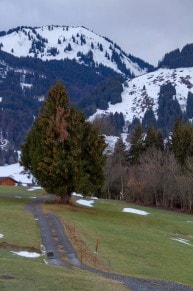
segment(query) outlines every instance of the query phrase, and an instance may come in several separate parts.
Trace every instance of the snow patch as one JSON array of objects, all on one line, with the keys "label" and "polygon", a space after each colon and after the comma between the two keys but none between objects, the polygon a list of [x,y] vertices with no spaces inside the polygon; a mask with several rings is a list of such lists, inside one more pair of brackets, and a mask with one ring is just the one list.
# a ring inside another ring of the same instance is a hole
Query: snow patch
[{"label": "snow patch", "polygon": [[141,215],[146,215],[151,214],[145,211],[140,210],[131,208],[124,208],[123,211],[124,212],[136,214]]},{"label": "snow patch", "polygon": [[76,203],[86,206],[90,207],[94,207],[93,206],[94,201],[92,200],[86,200],[80,199],[76,201]]},{"label": "snow patch", "polygon": [[93,196],[91,197],[89,198],[93,200],[98,200],[98,197]]},{"label": "snow patch", "polygon": [[0,238],[3,238],[5,236],[2,234],[0,234]]},{"label": "snow patch", "polygon": [[11,251],[13,253],[20,256],[31,258],[36,258],[40,256],[40,254],[35,252],[20,251],[19,252]]},{"label": "snow patch", "polygon": [[83,195],[75,192],[74,193],[73,191],[72,196],[79,197],[83,197]]},{"label": "snow patch", "polygon": [[44,188],[40,187],[41,186],[35,186],[30,188],[29,187],[28,191],[40,190]]},{"label": "snow patch", "polygon": [[172,240],[177,241],[184,244],[188,245],[193,246],[188,240],[180,238],[171,238]]}]

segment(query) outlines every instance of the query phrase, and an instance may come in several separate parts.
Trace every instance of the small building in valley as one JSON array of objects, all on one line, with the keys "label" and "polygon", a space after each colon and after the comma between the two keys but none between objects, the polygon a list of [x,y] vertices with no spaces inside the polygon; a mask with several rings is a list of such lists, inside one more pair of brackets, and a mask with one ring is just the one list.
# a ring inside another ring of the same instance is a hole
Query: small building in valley
[{"label": "small building in valley", "polygon": [[15,186],[18,182],[14,179],[11,177],[0,177],[0,185],[2,185]]}]

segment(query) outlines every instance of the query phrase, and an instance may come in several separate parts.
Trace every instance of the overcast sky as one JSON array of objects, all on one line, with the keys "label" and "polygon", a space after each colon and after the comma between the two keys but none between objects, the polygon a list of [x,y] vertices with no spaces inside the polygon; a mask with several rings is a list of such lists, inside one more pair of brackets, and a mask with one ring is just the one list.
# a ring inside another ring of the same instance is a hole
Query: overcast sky
[{"label": "overcast sky", "polygon": [[126,53],[130,53],[154,65],[163,57],[165,53],[177,48],[181,48],[188,43],[193,43],[193,0],[0,0],[0,31],[16,27],[21,25],[38,26],[52,24],[75,26],[83,25],[96,33],[109,38],[120,46]]}]

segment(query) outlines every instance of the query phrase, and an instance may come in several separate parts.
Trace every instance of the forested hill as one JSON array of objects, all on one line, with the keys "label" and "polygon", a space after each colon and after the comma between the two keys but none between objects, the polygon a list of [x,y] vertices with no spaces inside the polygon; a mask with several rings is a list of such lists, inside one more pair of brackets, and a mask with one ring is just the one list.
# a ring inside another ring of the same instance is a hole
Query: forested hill
[{"label": "forested hill", "polygon": [[[70,60],[56,61],[58,60],[47,61],[43,61],[39,59],[29,58],[18,58],[10,55],[4,52],[0,51],[0,106],[1,110],[0,127],[3,131],[3,135],[8,134],[8,139],[19,147],[24,138],[27,130],[31,127],[33,120],[42,104],[49,89],[57,80],[61,80],[67,88],[71,102],[75,104],[87,96],[96,87],[105,80],[111,80],[112,86],[114,82],[119,84],[119,91],[114,102],[119,101],[121,97],[123,77],[111,69],[100,66],[97,71],[93,68],[79,64],[75,61]],[[98,104],[100,102],[98,99],[103,98],[103,96],[96,97]],[[94,103],[92,114],[96,106]],[[111,101],[110,95],[109,98],[106,102]],[[84,110],[84,101],[82,104]]]},{"label": "forested hill", "polygon": [[174,68],[187,67],[193,67],[193,44],[188,44],[184,46],[180,52],[180,49],[173,50],[172,52],[167,53],[159,63],[158,66],[159,68],[164,67],[172,69]]},{"label": "forested hill", "polygon": [[97,116],[105,116],[111,120],[111,115],[116,113],[120,114],[124,117],[124,121],[121,126],[124,126],[124,131],[129,133],[132,128],[138,123],[141,123],[146,130],[150,125],[160,129],[161,129],[165,137],[169,134],[177,118],[179,118],[186,122],[188,121],[192,122],[193,118],[193,67],[188,68],[166,69],[168,68],[159,69],[155,71],[124,82],[123,91],[121,95],[121,102],[114,104],[109,104],[106,110],[97,109],[96,113],[90,116],[90,120],[94,120]]},{"label": "forested hill", "polygon": [[105,133],[117,135],[123,131],[128,133],[137,122],[141,122],[146,127],[152,123],[163,130],[165,136],[169,132],[175,119],[180,116],[185,120],[191,119],[193,115],[192,103],[193,86],[192,51],[193,45],[187,45],[182,49],[166,54],[162,61],[157,69],[137,57],[127,54],[114,42],[83,27],[55,26],[50,25],[41,27],[19,27],[6,31],[0,32],[0,128],[3,138],[9,141],[15,148],[19,148],[38,113],[39,109],[42,105],[46,95],[51,86],[55,84],[57,80],[61,80],[67,89],[71,102],[83,111],[87,117],[104,116],[109,120],[104,120]]},{"label": "forested hill", "polygon": [[138,58],[125,53],[119,46],[108,39],[98,35],[83,27],[53,26],[47,26],[41,27],[19,27],[5,31],[0,32],[0,125],[4,138],[6,138],[18,148],[23,141],[27,131],[31,126],[34,119],[45,98],[46,94],[50,88],[57,80],[61,80],[67,89],[70,97],[70,101],[81,108],[88,115],[93,114],[99,108],[103,109],[107,108],[109,102],[116,103],[121,101],[122,84],[126,79],[154,70],[153,66]]}]

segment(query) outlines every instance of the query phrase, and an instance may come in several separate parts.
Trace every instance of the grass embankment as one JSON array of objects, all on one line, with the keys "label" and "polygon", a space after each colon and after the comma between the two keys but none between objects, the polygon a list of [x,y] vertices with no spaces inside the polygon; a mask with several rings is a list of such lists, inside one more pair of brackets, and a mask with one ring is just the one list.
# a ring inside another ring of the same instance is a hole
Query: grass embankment
[{"label": "grass embankment", "polygon": [[40,235],[38,226],[32,214],[24,210],[25,206],[33,196],[37,196],[42,194],[43,190],[37,190],[30,192],[23,187],[16,187],[0,186],[0,234],[4,234],[4,238],[0,238],[0,244],[3,242],[5,243],[3,247],[0,245],[0,290],[12,290],[16,291],[25,290],[87,290],[127,290],[120,284],[81,270],[70,270],[59,267],[46,265],[43,261],[44,257],[35,258],[31,259],[18,256],[9,251],[27,250],[31,250],[39,249],[40,243]]},{"label": "grass embankment", "polygon": [[[99,200],[95,202],[94,207],[90,208],[81,206],[46,205],[45,209],[57,213],[63,220],[72,240],[76,245],[79,256],[83,258],[83,262],[92,263],[100,265],[101,261],[105,262],[103,265],[106,269],[116,273],[139,277],[167,280],[175,282],[179,282],[193,286],[193,279],[192,275],[193,263],[193,216],[189,215],[150,208],[140,207],[133,205],[129,205],[123,202]],[[121,212],[124,207],[131,207],[147,211],[151,214],[144,216]],[[97,238],[99,239],[98,256],[98,262],[94,262],[94,253]],[[173,238],[180,238],[188,240],[191,245],[187,245],[171,239]],[[90,262],[88,259],[90,253]]]}]

